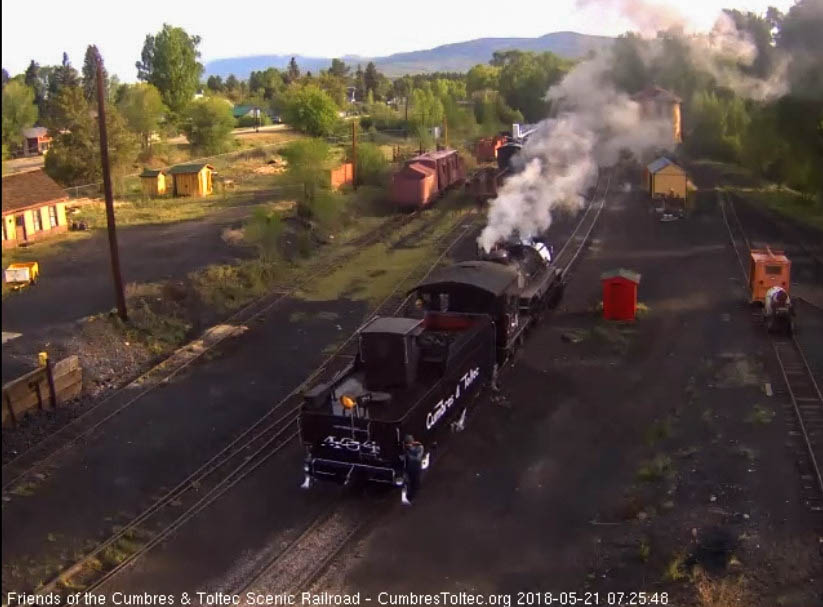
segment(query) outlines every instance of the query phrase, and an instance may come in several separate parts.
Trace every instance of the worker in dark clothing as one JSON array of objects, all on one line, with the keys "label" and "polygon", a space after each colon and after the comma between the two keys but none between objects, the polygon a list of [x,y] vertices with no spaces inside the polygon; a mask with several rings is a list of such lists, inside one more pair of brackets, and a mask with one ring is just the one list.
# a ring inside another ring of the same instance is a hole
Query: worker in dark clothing
[{"label": "worker in dark clothing", "polygon": [[414,439],[412,435],[406,435],[404,442],[404,456],[406,476],[406,481],[402,490],[402,503],[410,506],[416,495],[419,488],[425,454],[424,448],[422,444]]}]

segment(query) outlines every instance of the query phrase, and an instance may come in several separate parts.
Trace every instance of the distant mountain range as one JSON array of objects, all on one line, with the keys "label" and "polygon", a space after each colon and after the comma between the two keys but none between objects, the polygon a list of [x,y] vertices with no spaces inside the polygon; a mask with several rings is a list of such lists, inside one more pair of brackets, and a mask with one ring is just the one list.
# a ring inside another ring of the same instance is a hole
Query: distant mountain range
[{"label": "distant mountain range", "polygon": [[[537,38],[482,38],[439,46],[431,49],[393,54],[385,57],[363,57],[350,54],[341,58],[348,64],[354,66],[374,61],[379,70],[388,76],[395,77],[413,73],[424,73],[441,71],[452,72],[464,72],[479,63],[488,63],[494,51],[518,49],[525,51],[550,51],[566,58],[579,58],[594,50],[598,50],[612,43],[612,37],[594,36],[570,32],[553,32]],[[244,57],[223,58],[210,61],[205,65],[205,76],[218,75],[224,78],[231,74],[244,79],[252,72],[272,67],[284,69],[293,55],[257,55]],[[294,55],[301,70],[315,73],[330,66],[331,58],[310,57]]]}]

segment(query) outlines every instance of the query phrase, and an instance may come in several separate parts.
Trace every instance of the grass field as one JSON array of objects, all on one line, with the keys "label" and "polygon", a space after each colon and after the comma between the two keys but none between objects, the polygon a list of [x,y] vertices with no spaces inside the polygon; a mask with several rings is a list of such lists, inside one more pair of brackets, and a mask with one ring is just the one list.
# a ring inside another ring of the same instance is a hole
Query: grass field
[{"label": "grass field", "polygon": [[738,188],[731,190],[743,196],[749,201],[767,208],[797,222],[809,225],[823,231],[823,205],[814,199],[789,189],[767,188],[760,189]]}]

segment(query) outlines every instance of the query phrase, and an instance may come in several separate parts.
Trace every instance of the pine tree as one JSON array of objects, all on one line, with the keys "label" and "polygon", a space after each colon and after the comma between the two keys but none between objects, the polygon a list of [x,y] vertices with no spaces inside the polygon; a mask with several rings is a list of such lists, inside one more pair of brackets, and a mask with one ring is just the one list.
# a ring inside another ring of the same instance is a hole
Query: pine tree
[{"label": "pine tree", "polygon": [[[96,45],[88,45],[86,52],[82,72],[82,84],[85,98],[89,101],[96,99],[97,91],[97,61],[103,62]],[[108,75],[104,65],[102,68],[104,91],[108,91]]]},{"label": "pine tree", "polygon": [[70,63],[67,53],[63,51],[62,65],[57,69],[56,80],[56,85],[58,89],[62,87],[71,87],[79,85],[79,78],[77,70]]},{"label": "pine tree", "polygon": [[300,76],[300,71],[296,61],[295,57],[292,57],[288,65],[287,74],[287,78],[289,82],[293,82],[297,80]]},{"label": "pine tree", "polygon": [[366,92],[375,92],[378,84],[379,75],[375,65],[373,62],[369,62],[363,75],[364,86]]}]

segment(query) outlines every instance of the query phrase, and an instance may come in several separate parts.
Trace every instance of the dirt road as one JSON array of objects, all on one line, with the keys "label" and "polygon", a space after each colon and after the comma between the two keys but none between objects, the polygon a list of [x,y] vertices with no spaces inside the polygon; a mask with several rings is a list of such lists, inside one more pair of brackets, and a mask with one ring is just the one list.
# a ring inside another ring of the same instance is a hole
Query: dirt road
[{"label": "dirt road", "polygon": [[[33,342],[48,339],[48,335],[57,328],[87,316],[110,310],[114,305],[114,298],[106,230],[98,230],[87,239],[67,244],[63,253],[40,260],[41,280],[36,286],[8,296],[2,303],[2,330],[24,334],[3,347],[3,382],[16,376],[27,367],[14,354],[30,352]],[[227,263],[253,253],[249,249],[228,245],[220,236],[225,227],[238,227],[251,212],[251,207],[243,206],[225,210],[203,219],[167,224],[122,227],[117,231],[123,277],[125,284],[156,281],[182,277],[192,271],[210,264]]]}]

